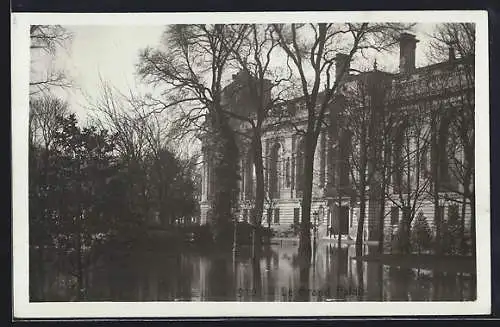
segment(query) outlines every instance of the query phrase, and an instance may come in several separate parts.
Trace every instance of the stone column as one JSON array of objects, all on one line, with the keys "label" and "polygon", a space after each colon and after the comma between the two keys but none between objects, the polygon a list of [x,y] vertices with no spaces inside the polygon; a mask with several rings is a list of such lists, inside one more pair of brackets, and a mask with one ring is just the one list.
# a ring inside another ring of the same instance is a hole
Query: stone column
[{"label": "stone column", "polygon": [[264,141],[264,158],[263,162],[264,168],[264,184],[265,192],[268,193],[269,187],[269,141],[270,140],[266,139]]},{"label": "stone column", "polygon": [[325,154],[326,146],[326,136],[324,132],[323,132],[319,135],[320,153],[320,163],[319,172],[320,170],[319,182],[320,188],[324,188],[326,183],[325,182],[325,177],[326,157],[326,152]]},{"label": "stone column", "polygon": [[201,197],[202,202],[207,200],[207,184],[206,186],[207,180],[207,161],[206,154],[203,154],[203,163],[202,182],[202,199]]},{"label": "stone column", "polygon": [[295,193],[296,173],[296,135],[292,135],[291,140],[291,191],[291,198],[292,198],[296,197]]},{"label": "stone column", "polygon": [[241,159],[240,162],[240,181],[238,182],[239,184],[240,196],[240,200],[244,200],[246,196],[245,188],[247,187],[245,185],[247,182],[245,178],[246,178],[246,161],[243,159]]}]

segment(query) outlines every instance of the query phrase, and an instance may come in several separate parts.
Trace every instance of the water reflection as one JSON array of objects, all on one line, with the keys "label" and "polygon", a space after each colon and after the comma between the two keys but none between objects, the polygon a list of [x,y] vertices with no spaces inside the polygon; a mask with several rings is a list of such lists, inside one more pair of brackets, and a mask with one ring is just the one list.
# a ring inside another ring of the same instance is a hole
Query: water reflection
[{"label": "water reflection", "polygon": [[[420,269],[406,269],[355,260],[355,250],[353,246],[338,247],[329,243],[319,243],[315,248],[311,260],[305,260],[297,254],[298,246],[294,244],[274,245],[262,251],[258,257],[252,258],[250,249],[242,247],[235,253],[201,254],[193,250],[187,250],[180,253],[171,253],[167,251],[140,251],[129,253],[112,253],[100,256],[85,273],[86,301],[93,301],[467,301],[475,299],[475,275],[462,273],[441,273]],[[43,280],[37,279],[41,274],[31,276],[32,289],[38,296],[32,295],[32,301],[71,301],[76,299],[73,276],[51,266],[46,269]],[[366,248],[365,253],[371,250]]]}]

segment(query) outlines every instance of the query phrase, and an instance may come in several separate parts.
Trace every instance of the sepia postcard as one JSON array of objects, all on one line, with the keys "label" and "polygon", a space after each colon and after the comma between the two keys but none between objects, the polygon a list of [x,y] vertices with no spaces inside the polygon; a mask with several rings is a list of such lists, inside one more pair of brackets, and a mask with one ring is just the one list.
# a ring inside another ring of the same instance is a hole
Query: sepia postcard
[{"label": "sepia postcard", "polygon": [[486,11],[316,12],[85,14],[13,13],[12,18],[13,301],[14,318],[303,317],[442,315],[488,314],[491,310],[490,242],[488,17]]}]

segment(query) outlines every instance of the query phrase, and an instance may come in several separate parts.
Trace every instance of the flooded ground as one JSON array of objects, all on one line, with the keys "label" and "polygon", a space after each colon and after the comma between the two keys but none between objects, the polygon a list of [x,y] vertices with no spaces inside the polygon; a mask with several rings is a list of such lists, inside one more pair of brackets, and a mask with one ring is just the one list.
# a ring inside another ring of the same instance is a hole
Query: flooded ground
[{"label": "flooded ground", "polygon": [[[242,247],[235,253],[202,253],[192,250],[187,250],[177,253],[168,250],[138,251],[102,254],[84,272],[85,301],[470,301],[475,299],[475,275],[464,273],[435,273],[429,270],[405,269],[356,260],[354,246],[345,246],[338,249],[334,244],[320,242],[314,249],[310,264],[300,264],[298,254],[298,246],[294,241],[271,246],[253,260],[248,248]],[[76,277],[55,268],[54,264],[47,265],[44,277],[31,276],[32,301],[72,301],[76,299]]]}]

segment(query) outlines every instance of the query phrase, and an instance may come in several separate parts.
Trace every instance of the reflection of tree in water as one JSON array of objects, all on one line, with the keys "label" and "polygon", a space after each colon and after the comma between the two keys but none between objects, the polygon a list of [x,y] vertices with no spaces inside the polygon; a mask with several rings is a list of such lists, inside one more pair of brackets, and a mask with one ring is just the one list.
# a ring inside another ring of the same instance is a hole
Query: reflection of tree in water
[{"label": "reflection of tree in water", "polygon": [[420,270],[421,269],[416,269],[415,273],[415,277],[414,281],[409,289],[411,301],[428,301],[432,300],[430,295],[430,291],[432,288],[432,280],[431,276],[428,272]]},{"label": "reflection of tree in water", "polygon": [[[170,301],[177,300],[248,301],[304,301],[333,299],[355,301],[374,301],[387,300],[381,291],[387,291],[389,301],[451,301],[475,299],[475,275],[459,273],[446,273],[423,270],[386,267],[388,275],[382,274],[382,265],[349,259],[347,248],[339,248],[325,244],[324,257],[318,256],[314,270],[311,264],[312,258],[303,258],[291,249],[266,249],[253,258],[243,250],[236,258],[234,271],[232,255],[211,252],[205,255],[186,249],[182,251],[164,250],[108,251],[92,257],[85,274],[86,301]],[[70,273],[73,269],[69,256],[58,257],[55,253],[46,253],[46,280],[36,280],[37,274],[30,275],[30,299],[34,301],[43,294],[43,301],[76,301],[76,279]],[[244,297],[237,297],[239,287],[248,288]],[[292,292],[283,297],[283,289]],[[315,289],[323,292],[314,294]]]},{"label": "reflection of tree in water", "polygon": [[457,273],[456,278],[458,285],[456,288],[456,293],[451,296],[455,296],[455,300],[459,299],[463,301],[476,301],[476,275],[468,273]]},{"label": "reflection of tree in water", "polygon": [[252,289],[254,290],[252,300],[261,300],[262,298],[262,285],[261,266],[260,262],[261,258],[260,255],[257,255],[252,258],[252,271],[253,285]]},{"label": "reflection of tree in water", "polygon": [[92,301],[101,300],[128,301],[137,301],[137,288],[133,288],[137,283],[140,273],[136,271],[135,267],[142,266],[142,263],[137,259],[135,255],[119,251],[103,253],[101,257],[93,262],[90,274],[93,278],[87,278],[90,282],[87,289],[88,300]]},{"label": "reflection of tree in water", "polygon": [[[192,297],[192,288],[194,269],[194,261],[191,254],[177,254],[175,255],[167,256],[162,264],[162,269],[158,269],[157,272],[160,277],[158,284],[160,291],[160,300],[178,300],[189,301]],[[151,268],[154,268],[154,262]]]},{"label": "reflection of tree in water", "polygon": [[468,300],[471,301],[475,301],[477,298],[477,275],[473,274],[470,279],[469,289]]},{"label": "reflection of tree in water", "polygon": [[[432,300],[437,301],[451,301],[455,300],[470,301],[475,300],[475,296],[469,292],[469,294],[467,294],[463,291],[466,286],[464,285],[471,287],[475,279],[475,275],[470,275],[468,278],[461,274],[449,272],[435,272],[432,280],[433,292],[433,296]],[[474,293],[476,288],[472,289]]]},{"label": "reflection of tree in water", "polygon": [[363,267],[364,263],[362,261],[358,260],[356,264],[356,271],[358,282],[357,288],[357,292],[356,296],[358,301],[362,301],[363,300],[364,292],[364,274]]},{"label": "reflection of tree in water", "polygon": [[334,292],[334,287],[331,287],[336,284],[336,275],[334,272],[335,266],[335,261],[333,257],[331,248],[330,244],[327,245],[325,245],[326,260],[325,271],[325,289],[328,289],[330,294],[328,294],[330,297],[333,296],[332,292]]},{"label": "reflection of tree in water", "polygon": [[409,290],[410,284],[414,278],[412,270],[413,269],[407,268],[390,267],[389,270],[390,287],[391,301],[409,301]]},{"label": "reflection of tree in water", "polygon": [[383,300],[383,266],[378,263],[370,263],[366,263],[367,277],[367,288],[365,293],[366,297],[366,300],[371,301],[379,301]]},{"label": "reflection of tree in water", "polygon": [[348,247],[343,247],[339,248],[334,246],[329,245],[327,248],[327,286],[331,297],[338,299],[345,300],[350,295],[352,295],[354,287],[348,275],[348,265],[349,261],[348,254]]},{"label": "reflection of tree in water", "polygon": [[[45,249],[43,258],[39,258],[30,253],[29,290],[30,302],[47,301],[69,301],[76,300],[77,289],[76,278],[73,274],[73,268],[70,260],[70,256],[64,253],[60,253],[55,249]],[[43,269],[43,273],[39,270]]]},{"label": "reflection of tree in water", "polygon": [[310,288],[309,279],[310,275],[311,261],[311,255],[306,252],[303,253],[299,254],[298,253],[295,262],[297,263],[299,271],[299,288],[294,290],[294,301],[304,302],[310,300],[309,294]]},{"label": "reflection of tree in water", "polygon": [[275,296],[274,292],[275,282],[272,272],[272,259],[277,256],[275,252],[273,251],[269,251],[271,252],[268,252],[265,258],[265,272],[267,284],[266,295],[266,300],[273,301],[275,300]]},{"label": "reflection of tree in water", "polygon": [[[366,265],[366,289],[360,289],[359,291],[360,295],[364,296],[367,301],[382,301],[384,298],[383,290],[384,288],[383,265],[375,262],[365,262],[364,265]],[[367,246],[366,249],[367,255],[378,254],[378,246]]]},{"label": "reflection of tree in water", "polygon": [[92,277],[88,295],[90,300],[139,301],[159,301],[190,300],[192,296],[191,292],[193,279],[194,265],[192,258],[188,255],[182,255],[178,253],[174,253],[155,251],[136,251],[129,253],[109,253],[95,264],[91,272]]},{"label": "reflection of tree in water", "polygon": [[207,290],[208,296],[207,300],[214,301],[237,301],[235,286],[235,272],[233,272],[231,254],[221,254],[213,255],[207,278]]}]

